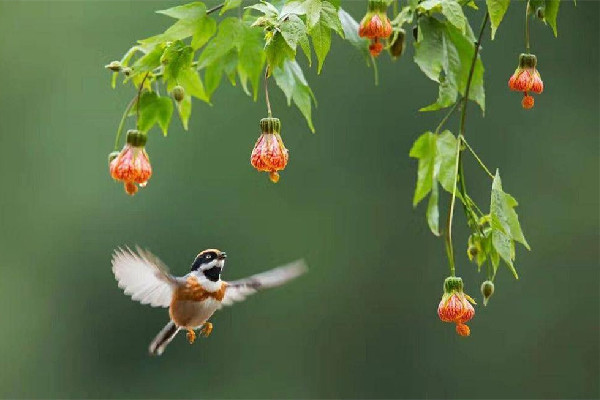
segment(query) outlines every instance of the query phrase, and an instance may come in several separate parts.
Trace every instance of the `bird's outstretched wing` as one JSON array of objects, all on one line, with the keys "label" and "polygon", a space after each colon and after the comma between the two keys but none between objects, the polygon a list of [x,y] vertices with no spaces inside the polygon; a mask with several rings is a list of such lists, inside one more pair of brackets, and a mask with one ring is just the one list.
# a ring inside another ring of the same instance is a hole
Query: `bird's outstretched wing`
[{"label": "bird's outstretched wing", "polygon": [[174,289],[176,284],[176,279],[168,273],[167,267],[155,256],[149,252],[136,247],[136,253],[128,248],[115,250],[112,260],[112,270],[120,288],[134,300],[138,301],[143,304],[149,304],[154,307],[169,307]]},{"label": "bird's outstretched wing", "polygon": [[223,305],[230,305],[236,302],[243,301],[249,295],[254,293],[259,290],[269,288],[276,287],[284,284],[291,280],[296,278],[307,271],[306,263],[301,259],[277,268],[236,281],[228,282],[225,291],[224,297],[221,303]]}]

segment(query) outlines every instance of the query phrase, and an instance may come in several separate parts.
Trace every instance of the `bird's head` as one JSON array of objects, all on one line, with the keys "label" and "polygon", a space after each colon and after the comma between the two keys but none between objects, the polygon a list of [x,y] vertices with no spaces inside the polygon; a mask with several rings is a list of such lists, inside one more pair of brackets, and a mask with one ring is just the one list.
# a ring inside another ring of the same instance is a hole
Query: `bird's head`
[{"label": "bird's head", "polygon": [[192,272],[196,271],[204,274],[210,281],[218,281],[227,256],[226,253],[216,249],[207,249],[198,254],[193,263],[191,269]]}]

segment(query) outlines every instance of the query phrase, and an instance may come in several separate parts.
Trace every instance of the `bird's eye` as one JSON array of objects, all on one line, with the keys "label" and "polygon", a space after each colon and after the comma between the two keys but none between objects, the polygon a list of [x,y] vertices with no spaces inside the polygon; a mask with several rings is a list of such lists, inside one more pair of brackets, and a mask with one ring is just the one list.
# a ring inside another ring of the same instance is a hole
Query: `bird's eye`
[{"label": "bird's eye", "polygon": [[207,259],[211,259],[213,257],[209,254],[207,255],[206,256]]}]

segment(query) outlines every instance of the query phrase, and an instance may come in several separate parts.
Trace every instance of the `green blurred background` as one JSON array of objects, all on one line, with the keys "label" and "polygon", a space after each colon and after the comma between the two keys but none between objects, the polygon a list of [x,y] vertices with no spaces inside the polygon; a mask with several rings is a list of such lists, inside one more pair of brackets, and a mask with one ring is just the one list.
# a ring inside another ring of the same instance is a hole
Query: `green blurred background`
[{"label": "green blurred background", "polygon": [[[518,281],[502,266],[496,281],[496,293],[486,308],[478,306],[468,340],[457,336],[452,325],[439,322],[436,311],[447,269],[443,243],[428,232],[423,205],[414,211],[411,204],[417,161],[407,158],[411,144],[419,134],[435,126],[443,114],[418,113],[416,109],[433,101],[438,89],[412,63],[412,44],[397,63],[382,55],[380,65],[381,85],[374,87],[372,72],[352,47],[337,38],[320,77],[314,67],[306,74],[320,103],[314,115],[317,133],[312,136],[298,110],[286,106],[282,92],[272,89],[274,112],[283,120],[283,136],[292,158],[277,186],[249,166],[249,157],[265,107],[224,82],[211,107],[196,101],[188,133],[174,120],[167,140],[153,130],[147,147],[155,170],[149,185],[132,199],[109,177],[106,160],[122,110],[134,93],[129,86],[111,90],[105,64],[120,57],[135,40],[164,30],[171,20],[152,11],[176,5],[173,1],[0,2],[0,252],[2,321],[0,325],[0,397],[187,397],[260,398],[369,397],[570,398],[599,397],[599,2],[566,2],[560,7],[558,39],[541,23],[532,24],[532,44],[546,88],[531,112],[521,109],[521,96],[505,87],[522,49],[524,3],[514,1],[493,43],[487,30],[483,50],[487,98],[486,118],[471,105],[466,136],[490,167],[500,167],[505,189],[520,201],[518,212],[532,251],[517,248]],[[178,274],[185,274],[196,252],[214,246],[230,253],[224,279],[237,279],[300,257],[308,259],[311,273],[288,286],[263,293],[213,316],[214,334],[190,347],[180,334],[160,359],[147,356],[148,343],[168,319],[166,311],[136,304],[118,289],[110,269],[111,250],[122,244],[139,244],[155,252]],[[484,278],[466,258],[464,216],[457,213],[458,269],[468,292],[480,300],[479,285]],[[490,183],[468,156],[466,166],[472,195],[487,208]],[[343,2],[356,19],[364,12],[364,2]],[[469,13],[478,26],[482,10]],[[448,126],[456,132],[456,118]]]}]

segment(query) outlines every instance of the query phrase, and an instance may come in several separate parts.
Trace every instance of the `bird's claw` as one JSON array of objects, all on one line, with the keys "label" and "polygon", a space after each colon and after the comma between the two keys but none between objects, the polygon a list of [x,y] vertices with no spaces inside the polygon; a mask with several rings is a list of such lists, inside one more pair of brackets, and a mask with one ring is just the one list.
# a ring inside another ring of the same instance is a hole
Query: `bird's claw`
[{"label": "bird's claw", "polygon": [[190,344],[193,344],[196,338],[196,334],[194,330],[190,329],[187,332],[187,338]]},{"label": "bird's claw", "polygon": [[213,324],[209,322],[206,322],[201,329],[200,333],[206,338],[209,337],[213,329]]}]

